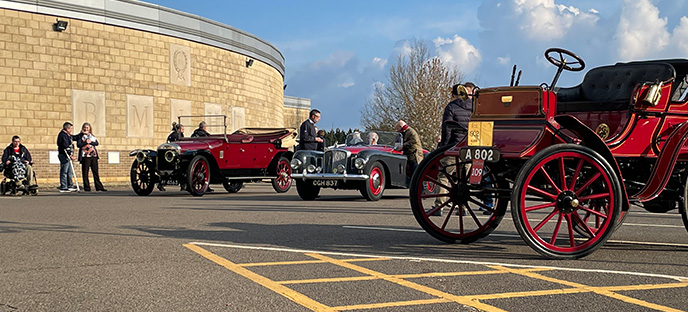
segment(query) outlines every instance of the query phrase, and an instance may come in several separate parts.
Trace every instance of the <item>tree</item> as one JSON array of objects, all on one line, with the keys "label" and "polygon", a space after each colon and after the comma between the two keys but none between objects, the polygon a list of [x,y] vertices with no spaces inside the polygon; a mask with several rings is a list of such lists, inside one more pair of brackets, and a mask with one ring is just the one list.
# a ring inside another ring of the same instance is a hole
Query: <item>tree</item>
[{"label": "tree", "polygon": [[366,129],[394,131],[394,125],[398,120],[403,119],[418,132],[424,148],[433,150],[436,146],[436,138],[440,135],[442,115],[446,105],[450,100],[450,92],[451,86],[461,81],[462,75],[457,68],[451,68],[438,58],[431,56],[426,45],[418,40],[411,43],[409,52],[397,56],[396,64],[391,66],[387,84],[376,84],[372,97],[368,99],[362,112],[361,123]]}]

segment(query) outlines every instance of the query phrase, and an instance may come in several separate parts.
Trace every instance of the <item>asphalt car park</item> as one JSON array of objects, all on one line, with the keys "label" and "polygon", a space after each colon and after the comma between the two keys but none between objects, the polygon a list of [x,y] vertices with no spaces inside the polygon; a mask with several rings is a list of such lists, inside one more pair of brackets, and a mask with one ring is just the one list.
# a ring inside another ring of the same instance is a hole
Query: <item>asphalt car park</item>
[{"label": "asphalt car park", "polygon": [[92,194],[61,194],[43,190],[37,197],[4,197],[0,199],[0,241],[4,251],[0,256],[0,311],[131,310],[166,311],[470,311],[589,311],[601,308],[612,311],[687,311],[688,280],[687,267],[688,235],[676,211],[655,215],[634,207],[626,221],[599,251],[581,260],[554,261],[542,258],[523,242],[507,217],[493,234],[472,244],[444,244],[423,232],[410,211],[406,190],[391,190],[378,202],[370,203],[356,192],[325,190],[320,198],[304,203],[293,189],[284,194],[275,194],[269,184],[251,184],[235,195],[217,191],[197,199],[171,189],[140,198],[127,188],[110,188],[111,192]]}]

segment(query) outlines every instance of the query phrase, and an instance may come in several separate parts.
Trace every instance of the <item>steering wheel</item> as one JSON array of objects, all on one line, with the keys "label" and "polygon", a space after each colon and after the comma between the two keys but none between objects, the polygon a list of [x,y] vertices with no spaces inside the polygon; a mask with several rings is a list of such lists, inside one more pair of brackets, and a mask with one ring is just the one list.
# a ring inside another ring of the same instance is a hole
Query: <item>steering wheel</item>
[{"label": "steering wheel", "polygon": [[[564,69],[575,72],[583,70],[585,68],[585,64],[583,60],[579,56],[574,53],[564,49],[560,48],[550,48],[545,51],[545,56],[547,60],[555,66],[559,68]],[[576,62],[568,62],[565,57],[566,56],[573,58]],[[558,53],[558,59],[555,57]],[[569,65],[579,65],[577,66],[571,66]]]}]

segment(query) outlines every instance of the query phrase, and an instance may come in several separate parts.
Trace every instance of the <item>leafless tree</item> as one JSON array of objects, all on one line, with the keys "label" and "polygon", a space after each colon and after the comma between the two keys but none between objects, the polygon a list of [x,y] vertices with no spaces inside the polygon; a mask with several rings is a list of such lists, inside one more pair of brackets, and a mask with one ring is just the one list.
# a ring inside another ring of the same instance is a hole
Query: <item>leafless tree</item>
[{"label": "leafless tree", "polygon": [[387,130],[394,131],[394,124],[401,118],[417,131],[425,148],[431,150],[436,147],[436,137],[440,135],[442,115],[445,107],[450,99],[450,89],[453,84],[460,83],[462,76],[458,68],[451,68],[436,57],[432,57],[428,51],[428,47],[422,41],[413,41],[410,45],[410,50],[397,56],[397,63],[391,66],[387,84],[377,83],[372,98],[366,100],[366,104],[362,112],[361,123],[364,128],[368,129]]}]

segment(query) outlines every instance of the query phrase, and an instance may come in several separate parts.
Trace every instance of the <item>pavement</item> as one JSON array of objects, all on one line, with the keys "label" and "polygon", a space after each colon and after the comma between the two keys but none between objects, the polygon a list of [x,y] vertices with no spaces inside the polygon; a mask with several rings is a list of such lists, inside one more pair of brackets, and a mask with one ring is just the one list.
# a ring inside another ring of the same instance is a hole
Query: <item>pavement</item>
[{"label": "pavement", "polygon": [[688,311],[688,235],[676,210],[663,214],[650,214],[635,206],[626,221],[605,246],[584,259],[560,261],[546,260],[521,241],[508,214],[493,234],[472,244],[444,244],[422,231],[410,210],[407,190],[388,190],[379,202],[366,202],[357,191],[324,190],[316,201],[302,202],[294,190],[277,195],[268,184],[249,184],[237,194],[226,194],[218,185],[215,193],[197,197],[168,188],[167,192],[154,191],[150,196],[138,197],[127,187],[107,186],[109,193],[61,193],[46,188],[37,196],[4,196],[0,201],[0,311],[391,311],[641,311]]}]

